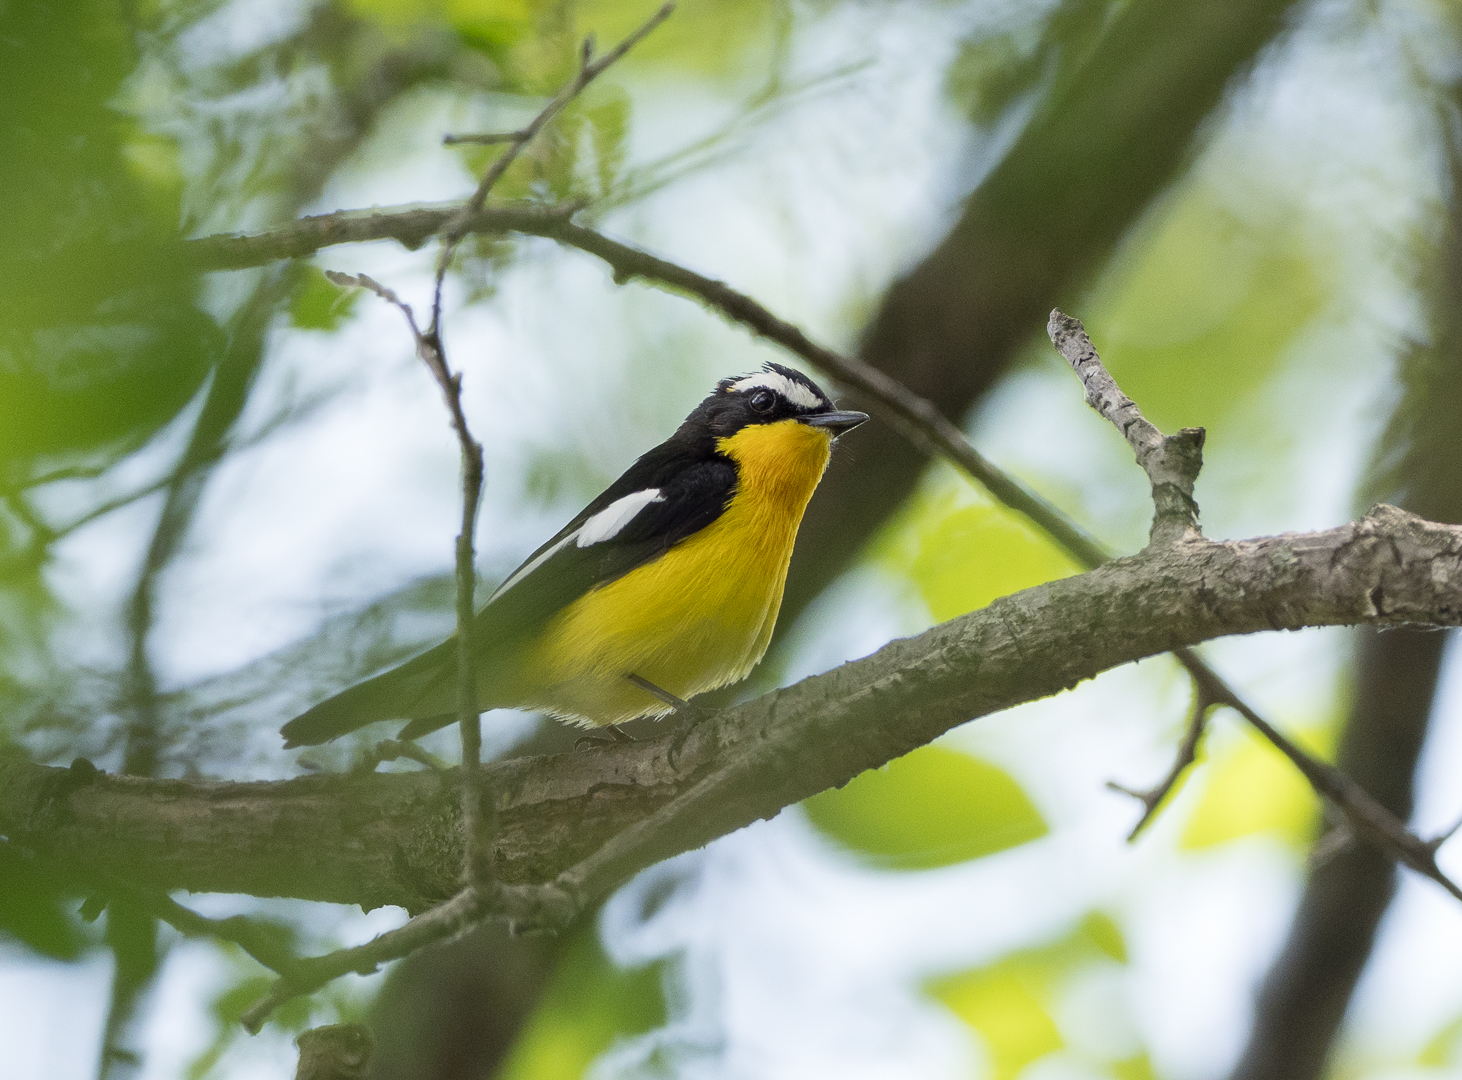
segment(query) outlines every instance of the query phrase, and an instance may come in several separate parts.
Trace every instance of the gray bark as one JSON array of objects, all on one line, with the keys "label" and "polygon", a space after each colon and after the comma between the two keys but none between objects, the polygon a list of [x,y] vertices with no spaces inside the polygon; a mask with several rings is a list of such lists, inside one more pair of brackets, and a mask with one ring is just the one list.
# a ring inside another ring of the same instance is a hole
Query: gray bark
[{"label": "gray bark", "polygon": [[[575,883],[585,897],[598,896],[654,861],[696,847],[906,753],[970,719],[1055,693],[1114,666],[1228,634],[1347,624],[1458,625],[1462,620],[1462,528],[1434,524],[1381,505],[1363,519],[1328,531],[1228,542],[1191,538],[1019,593],[864,658],[720,713],[678,735],[620,747],[496,763],[484,769],[485,787],[495,794],[499,828],[492,856],[498,878],[508,884],[549,881],[658,809],[668,808],[668,825],[594,864],[592,879]],[[12,755],[0,756],[0,833],[12,843],[71,867],[83,880],[132,879],[154,889],[231,892],[422,909],[455,893],[461,879],[460,808],[453,778],[432,773],[306,777],[282,782],[225,783],[105,776],[88,767],[47,769]]]}]

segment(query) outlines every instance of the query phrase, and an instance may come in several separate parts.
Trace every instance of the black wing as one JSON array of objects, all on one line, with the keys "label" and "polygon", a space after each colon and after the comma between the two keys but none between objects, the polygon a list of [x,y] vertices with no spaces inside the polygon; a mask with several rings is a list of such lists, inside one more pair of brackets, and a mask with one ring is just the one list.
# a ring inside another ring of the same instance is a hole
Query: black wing
[{"label": "black wing", "polygon": [[[513,573],[477,617],[482,642],[506,641],[529,636],[575,599],[636,569],[715,521],[724,511],[736,489],[737,473],[731,460],[719,456],[686,462],[639,462]],[[643,506],[613,535],[581,547],[577,538],[583,526],[622,498],[649,489],[659,489],[658,499]]]},{"label": "black wing", "polygon": [[[475,648],[490,652],[507,648],[537,632],[559,611],[590,590],[629,573],[715,521],[729,503],[738,481],[734,464],[724,456],[674,452],[672,440],[647,454],[513,572],[477,616]],[[283,727],[287,747],[321,743],[379,719],[415,720],[402,734],[411,739],[451,721],[440,702],[455,679],[455,635],[425,653],[319,703]],[[653,488],[659,491],[657,500],[646,504],[612,535],[580,548],[576,536],[588,521],[622,498]]]}]

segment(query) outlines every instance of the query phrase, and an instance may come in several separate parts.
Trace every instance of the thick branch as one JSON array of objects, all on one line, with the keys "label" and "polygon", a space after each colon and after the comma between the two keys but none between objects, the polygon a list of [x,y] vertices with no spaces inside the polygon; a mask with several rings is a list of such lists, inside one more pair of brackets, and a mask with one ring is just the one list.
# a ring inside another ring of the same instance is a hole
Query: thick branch
[{"label": "thick branch", "polygon": [[[1222,543],[1193,539],[1109,563],[1094,571],[1026,590],[865,658],[724,712],[676,738],[582,753],[502,762],[485,769],[501,822],[493,853],[497,879],[509,884],[550,881],[674,800],[684,808],[667,828],[640,833],[629,858],[598,862],[593,892],[660,858],[696,847],[907,752],[964,721],[1055,693],[1114,666],[1228,634],[1354,623],[1462,624],[1462,528],[1434,524],[1382,505],[1359,521],[1328,531]],[[420,909],[458,893],[461,866],[460,813],[451,779],[433,773],[307,777],[283,782],[244,784],[146,780],[40,767],[14,757],[0,757],[0,836],[93,875],[145,876],[153,888],[246,893]]]}]

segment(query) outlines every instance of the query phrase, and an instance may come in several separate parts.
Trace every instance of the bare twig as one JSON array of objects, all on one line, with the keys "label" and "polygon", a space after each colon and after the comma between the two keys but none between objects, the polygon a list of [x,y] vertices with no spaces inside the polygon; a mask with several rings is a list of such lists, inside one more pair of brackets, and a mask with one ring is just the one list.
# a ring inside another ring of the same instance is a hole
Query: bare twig
[{"label": "bare twig", "polygon": [[[444,204],[344,211],[301,218],[279,228],[251,235],[219,234],[186,242],[193,258],[201,268],[211,270],[241,269],[265,264],[273,260],[307,256],[328,246],[391,239],[414,251],[462,217],[463,203]],[[481,208],[462,225],[466,232],[492,235],[515,231],[535,235],[548,222],[569,217],[581,207],[577,204],[553,206],[516,202]]]},{"label": "bare twig", "polygon": [[440,333],[441,302],[445,277],[456,249],[469,231],[470,222],[483,208],[490,192],[519,154],[555,116],[586,88],[596,77],[622,57],[670,16],[675,6],[673,2],[667,2],[639,28],[599,59],[594,59],[594,38],[586,37],[581,46],[578,72],[526,127],[498,141],[507,142],[507,148],[492,164],[484,174],[473,193],[446,229],[438,259],[434,287],[430,331],[434,337]]},{"label": "bare twig", "polygon": [[451,135],[444,136],[442,141],[444,145],[476,144],[481,145],[493,145],[507,142],[524,141],[524,134],[521,130],[511,132]]},{"label": "bare twig", "polygon": [[[1131,444],[1151,480],[1156,511],[1152,533],[1155,546],[1187,538],[1202,539],[1196,525],[1198,509],[1191,493],[1201,466],[1202,429],[1186,429],[1168,438],[1142,416],[1139,409],[1120,389],[1102,363],[1080,322],[1056,310],[1050,315],[1048,334],[1084,383],[1088,403],[1113,424]],[[1437,868],[1435,848],[1411,833],[1399,819],[1339,769],[1308,754],[1261,717],[1188,648],[1173,651],[1194,680],[1199,699],[1231,707],[1290,760],[1321,796],[1329,800],[1343,815],[1351,828],[1401,863],[1431,879],[1462,901],[1462,890]]]},{"label": "bare twig", "polygon": [[382,964],[405,956],[431,943],[454,936],[490,916],[505,919],[516,930],[561,930],[585,907],[588,897],[580,890],[571,891],[564,883],[572,880],[577,866],[553,881],[536,885],[504,885],[493,881],[483,888],[468,886],[452,898],[415,917],[399,928],[382,933],[365,944],[293,961],[265,995],[244,1013],[240,1022],[252,1033],[257,1033],[272,1012],[285,1001],[314,992],[335,979],[352,972],[365,975],[375,972]]},{"label": "bare twig", "polygon": [[273,1010],[284,1002],[309,993],[348,973],[371,974],[382,964],[464,929],[480,916],[481,901],[475,889],[467,888],[451,899],[412,919],[399,928],[379,935],[366,944],[296,961],[271,987],[268,993],[248,1009],[241,1018],[242,1025],[252,1033],[257,1033]]},{"label": "bare twig", "polygon": [[1195,762],[1210,710],[1220,702],[1208,694],[1206,684],[1195,680],[1193,701],[1184,737],[1179,747],[1174,761],[1168,772],[1158,784],[1147,790],[1134,789],[1109,780],[1107,788],[1135,798],[1143,804],[1144,812],[1129,834],[1128,841],[1134,841],[1152,820],[1161,806],[1187,771]]},{"label": "bare twig", "polygon": [[450,767],[447,762],[429,752],[413,741],[392,739],[385,739],[371,746],[358,763],[352,768],[352,772],[363,773],[373,772],[382,763],[403,758],[415,761],[433,771],[442,772]]},{"label": "bare twig", "polygon": [[455,560],[457,636],[456,649],[457,683],[457,716],[461,740],[463,780],[462,811],[464,838],[464,880],[468,887],[480,884],[484,878],[485,831],[482,810],[485,801],[479,788],[481,734],[477,695],[474,640],[475,584],[474,533],[484,475],[483,450],[472,436],[461,404],[461,374],[450,371],[435,325],[422,332],[411,308],[395,292],[366,275],[350,275],[327,270],[328,279],[339,286],[366,288],[397,308],[407,322],[419,356],[441,388],[461,450],[463,506]]},{"label": "bare twig", "polygon": [[1047,327],[1050,338],[1084,384],[1086,402],[1121,432],[1134,451],[1139,465],[1149,477],[1155,509],[1151,533],[1152,542],[1173,542],[1189,535],[1201,535],[1193,489],[1202,465],[1202,448],[1206,434],[1202,428],[1185,428],[1167,437],[1144,417],[1136,404],[1125,395],[1100,360],[1080,321],[1053,310]]}]

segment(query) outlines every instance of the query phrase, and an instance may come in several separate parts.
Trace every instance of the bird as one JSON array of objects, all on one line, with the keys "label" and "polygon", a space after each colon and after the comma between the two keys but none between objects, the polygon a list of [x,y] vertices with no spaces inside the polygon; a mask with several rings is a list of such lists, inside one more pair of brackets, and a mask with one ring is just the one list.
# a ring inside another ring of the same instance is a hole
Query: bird
[{"label": "bird", "polygon": [[[771,362],[754,373],[722,379],[668,439],[639,457],[622,475],[503,580],[474,618],[473,637],[478,712],[507,707],[538,711],[586,728],[606,728],[618,739],[628,738],[616,726],[633,718],[667,716],[693,696],[743,680],[764,656],[773,634],[798,526],[828,463],[834,440],[869,419],[863,412],[839,411],[815,381],[793,368]],[[455,635],[401,665],[354,685],[312,707],[282,727],[287,748],[323,743],[376,720],[407,720],[398,737],[412,740],[456,720],[456,640]]]}]

